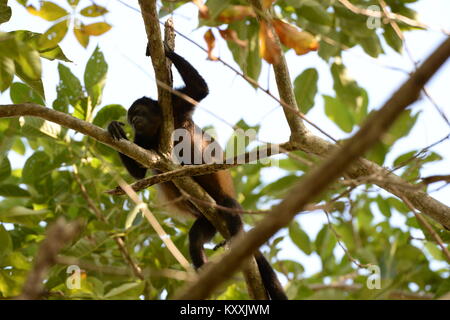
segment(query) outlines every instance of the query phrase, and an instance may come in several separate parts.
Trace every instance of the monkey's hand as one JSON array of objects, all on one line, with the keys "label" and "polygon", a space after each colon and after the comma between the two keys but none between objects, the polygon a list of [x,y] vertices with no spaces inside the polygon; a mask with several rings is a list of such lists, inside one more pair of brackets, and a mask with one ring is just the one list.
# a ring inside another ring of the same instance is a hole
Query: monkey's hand
[{"label": "monkey's hand", "polygon": [[164,46],[164,51],[167,58],[171,59],[175,53],[169,46],[166,42],[163,42]]},{"label": "monkey's hand", "polygon": [[[168,45],[165,41],[163,43],[165,55],[170,59],[170,58],[174,53],[174,52]],[[149,42],[147,43],[146,52],[146,56],[151,56],[151,47]]]},{"label": "monkey's hand", "polygon": [[113,121],[108,125],[107,130],[110,134],[114,140],[118,140],[123,139],[128,140],[126,136],[125,132],[122,127],[126,124],[123,123],[118,121]]}]

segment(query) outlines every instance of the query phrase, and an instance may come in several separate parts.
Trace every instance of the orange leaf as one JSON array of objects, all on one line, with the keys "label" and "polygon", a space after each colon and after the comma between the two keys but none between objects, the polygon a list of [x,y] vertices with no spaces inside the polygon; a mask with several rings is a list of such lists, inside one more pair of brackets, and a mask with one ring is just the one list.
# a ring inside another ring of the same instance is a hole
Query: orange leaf
[{"label": "orange leaf", "polygon": [[252,8],[248,6],[237,5],[233,5],[225,9],[218,15],[217,20],[224,23],[232,23],[230,22],[241,20],[247,17],[254,17],[256,16]]},{"label": "orange leaf", "polygon": [[239,46],[243,48],[244,48],[247,46],[248,42],[247,40],[243,40],[239,39],[236,31],[231,29],[221,30],[219,28],[219,32],[223,39],[228,41],[232,41],[236,43]]},{"label": "orange leaf", "polygon": [[97,36],[101,35],[105,33],[111,29],[111,25],[105,22],[97,22],[99,23],[94,23],[87,25],[83,26],[82,29],[85,34],[93,36]]},{"label": "orange leaf", "polygon": [[199,10],[199,14],[200,18],[204,19],[208,19],[209,17],[209,10],[207,6],[205,4],[204,6],[203,0],[192,0],[193,3],[197,6]]},{"label": "orange leaf", "polygon": [[270,30],[265,21],[261,21],[259,31],[259,50],[260,56],[270,64],[277,64],[279,61],[281,53],[281,50],[275,40],[273,32]]},{"label": "orange leaf", "polygon": [[264,9],[269,9],[267,8],[271,7],[272,3],[273,3],[277,0],[263,0],[263,1],[262,5]]},{"label": "orange leaf", "polygon": [[280,39],[281,43],[290,48],[294,49],[297,55],[305,54],[311,51],[316,51],[318,48],[318,42],[315,37],[311,34],[305,31],[301,31],[292,25],[285,22],[279,19],[274,19],[273,24],[274,28]]},{"label": "orange leaf", "polygon": [[215,47],[215,37],[212,31],[212,29],[208,29],[208,30],[204,35],[204,39],[207,44],[208,50],[208,60],[218,60],[218,58],[213,55],[212,52]]}]

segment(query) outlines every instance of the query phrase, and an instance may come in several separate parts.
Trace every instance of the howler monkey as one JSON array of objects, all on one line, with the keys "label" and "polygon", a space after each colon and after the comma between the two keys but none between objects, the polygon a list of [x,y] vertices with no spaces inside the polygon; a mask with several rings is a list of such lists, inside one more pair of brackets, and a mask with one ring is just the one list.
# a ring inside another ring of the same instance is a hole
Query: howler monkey
[{"label": "howler monkey", "polygon": [[[134,131],[134,143],[148,150],[158,150],[160,138],[160,132],[162,125],[162,111],[156,100],[144,97],[135,101],[128,111],[127,118]],[[193,264],[196,269],[200,268],[207,260],[204,250],[204,244],[210,241],[216,232],[216,228],[198,211],[194,205],[187,200],[173,201],[172,205],[178,213],[187,214],[196,219],[189,232],[189,251]],[[218,205],[233,209],[242,209],[235,199],[235,195],[231,177],[228,171],[223,170],[213,173],[193,177],[193,179],[203,187]],[[171,60],[183,79],[185,86],[176,90],[199,102],[207,96],[209,91],[206,83],[194,67],[188,62],[165,45],[165,55]],[[172,103],[175,129],[186,129],[192,138],[190,142],[192,148],[199,131],[192,119],[194,105],[172,93]],[[268,296],[272,299],[287,299],[274,271],[263,255],[258,251],[254,254]],[[239,214],[230,210],[219,210],[225,219],[231,236],[236,235],[242,228],[242,221]],[[122,162],[130,174],[137,179],[145,178],[146,169],[134,160],[123,154],[119,153]],[[182,195],[173,182],[165,182],[158,185],[158,190],[166,200],[173,200],[178,198]],[[127,139],[122,127],[124,124],[113,120],[108,126],[108,130],[114,139]],[[205,140],[202,135],[200,142],[202,150],[212,142]],[[149,46],[146,53],[149,55]]]}]

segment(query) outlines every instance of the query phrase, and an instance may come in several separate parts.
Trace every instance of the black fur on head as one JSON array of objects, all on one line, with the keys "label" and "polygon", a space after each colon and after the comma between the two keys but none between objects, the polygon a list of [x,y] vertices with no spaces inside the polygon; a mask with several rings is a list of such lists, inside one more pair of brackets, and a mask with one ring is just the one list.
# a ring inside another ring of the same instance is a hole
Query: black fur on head
[{"label": "black fur on head", "polygon": [[155,136],[158,132],[161,126],[162,118],[162,112],[158,102],[150,98],[146,97],[141,97],[143,98],[138,99],[133,103],[128,111],[128,121],[130,125],[134,128],[136,134],[144,135],[149,136]]}]

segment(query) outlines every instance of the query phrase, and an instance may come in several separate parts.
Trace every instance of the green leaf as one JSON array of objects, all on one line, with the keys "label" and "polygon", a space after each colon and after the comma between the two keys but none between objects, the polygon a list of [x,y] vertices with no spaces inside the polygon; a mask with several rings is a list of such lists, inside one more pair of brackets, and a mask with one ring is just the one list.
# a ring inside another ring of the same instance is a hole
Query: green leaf
[{"label": "green leaf", "polygon": [[334,248],[337,242],[335,237],[331,230],[329,229],[328,225],[324,225],[317,235],[315,242],[316,249],[322,260],[323,261],[330,257],[333,253]]},{"label": "green leaf", "polygon": [[7,0],[0,0],[0,24],[4,23],[10,20],[12,12],[11,13],[11,9],[8,5],[7,7]]},{"label": "green leaf", "polygon": [[374,58],[377,58],[383,51],[380,40],[376,33],[371,33],[370,36],[366,36],[359,38],[358,39],[358,40],[365,52]]},{"label": "green leaf", "polygon": [[378,195],[376,199],[376,200],[378,207],[383,215],[388,218],[391,217],[391,210],[388,200],[387,202],[384,198],[379,195]]},{"label": "green leaf", "polygon": [[62,96],[66,96],[69,100],[72,105],[75,105],[78,100],[83,97],[83,92],[81,84],[77,77],[70,71],[70,69],[62,64],[58,64],[58,69],[60,78],[60,82],[58,88],[58,93],[61,93]]},{"label": "green leaf", "polygon": [[296,100],[299,108],[302,113],[306,114],[314,105],[314,99],[317,92],[317,88],[318,74],[317,70],[313,68],[309,68],[304,71],[295,79],[294,84],[294,91]]},{"label": "green leaf", "polygon": [[31,5],[27,6],[27,10],[32,14],[42,18],[48,21],[54,21],[59,19],[69,14],[68,13],[67,11],[56,4],[52,2],[46,1],[41,1],[40,4],[40,9],[38,10]]},{"label": "green leaf", "polygon": [[143,289],[144,289],[145,282],[134,282],[130,283],[126,283],[112,289],[103,297],[110,299],[136,299],[141,294]]},{"label": "green leaf", "polygon": [[401,213],[407,213],[411,210],[404,204],[404,202],[396,198],[391,197],[386,199],[388,201],[391,208],[393,207],[394,208]]},{"label": "green leaf", "polygon": [[87,121],[91,121],[91,117],[93,109],[91,102],[91,100],[88,96],[88,98],[83,98],[77,101],[77,102],[74,106],[74,111],[72,115],[77,118],[83,120]]},{"label": "green leaf", "polygon": [[4,156],[2,157],[0,157],[0,181],[4,180],[10,176],[11,174],[11,165],[9,160],[8,157]]},{"label": "green leaf", "polygon": [[45,152],[41,151],[37,151],[27,159],[23,168],[22,174],[22,178],[25,184],[34,184],[35,181],[43,180],[47,175],[51,173],[51,161],[49,156]]},{"label": "green leaf", "polygon": [[262,63],[259,54],[258,31],[258,24],[252,21],[247,25],[245,21],[237,21],[229,24],[229,29],[236,31],[239,39],[244,39],[248,40],[248,45],[244,50],[233,41],[226,41],[227,45],[231,52],[235,61],[240,67],[244,74],[250,78],[256,81],[258,80],[261,70]]},{"label": "green leaf", "polygon": [[29,78],[33,80],[37,80],[41,78],[41,64],[40,57],[38,52],[27,45],[20,45],[19,50],[18,57],[15,59],[16,63],[20,66],[20,70]]},{"label": "green leaf", "polygon": [[384,24],[384,29],[383,36],[387,44],[394,50],[399,53],[402,53],[403,45],[403,43],[393,28],[390,24],[386,24],[385,26]]},{"label": "green leaf", "polygon": [[5,57],[13,58],[15,59],[18,57],[19,53],[19,44],[20,44],[18,40],[14,35],[13,33],[0,32],[0,56]]},{"label": "green leaf", "polygon": [[277,197],[282,195],[294,184],[299,181],[299,177],[295,175],[288,175],[279,179],[274,182],[267,185],[262,189],[260,193],[261,195]]},{"label": "green leaf", "polygon": [[387,146],[382,142],[377,142],[366,152],[365,156],[368,160],[372,161],[382,166],[384,162],[387,154],[389,150],[389,147]]},{"label": "green leaf", "polygon": [[49,137],[56,139],[62,139],[61,135],[63,131],[61,126],[53,122],[34,117],[24,117],[24,121],[21,122],[22,129],[22,133],[26,136]]},{"label": "green leaf", "polygon": [[4,92],[10,85],[13,79],[15,71],[15,68],[13,59],[6,57],[4,57],[0,56],[0,92]]},{"label": "green leaf", "polygon": [[46,50],[40,51],[40,56],[51,61],[55,60],[55,59],[67,62],[72,62],[71,60],[67,58],[62,50],[59,45],[54,48]]},{"label": "green leaf", "polygon": [[7,255],[12,251],[13,247],[11,238],[8,231],[6,230],[2,224],[0,224],[0,265],[2,265],[1,260],[2,262],[3,257]]},{"label": "green leaf", "polygon": [[22,156],[25,155],[26,151],[26,148],[23,142],[20,137],[16,137],[16,138],[14,141],[12,148],[13,151]]},{"label": "green leaf", "polygon": [[39,45],[39,49],[42,50],[53,48],[55,48],[58,44],[65,36],[67,33],[70,20],[66,19],[56,24],[55,24],[51,27],[43,34],[41,36],[38,43]]},{"label": "green leaf", "polygon": [[345,132],[350,133],[353,129],[354,121],[352,115],[349,111],[347,106],[345,105],[339,100],[333,97],[324,95],[323,97],[325,102],[325,112],[329,119],[333,121],[337,126]]},{"label": "green leaf", "polygon": [[93,53],[89,59],[85,69],[84,76],[84,81],[86,89],[89,95],[92,99],[92,105],[95,106],[101,103],[101,95],[105,84],[108,66],[104,58],[104,55],[97,46]]},{"label": "green leaf", "polygon": [[312,22],[324,25],[331,25],[332,19],[331,15],[327,11],[320,3],[314,0],[305,0],[300,2],[299,10],[297,10],[298,14],[303,17]]},{"label": "green leaf", "polygon": [[336,93],[336,97],[344,104],[348,107],[347,108],[352,114],[362,112],[358,109],[364,106],[364,97],[361,96],[364,95],[363,89],[358,85],[356,81],[349,76],[345,67],[339,59],[336,59],[331,68],[331,71],[334,83],[333,87]]},{"label": "green leaf", "polygon": [[41,97],[31,88],[27,85],[23,83],[16,82],[11,85],[10,92],[10,97],[12,101],[14,104],[27,103],[35,103],[40,105],[45,106],[45,104]]},{"label": "green leaf", "polygon": [[363,88],[360,89],[360,93],[361,94],[356,97],[356,104],[355,109],[353,113],[356,125],[357,124],[361,124],[366,118],[368,113],[368,109],[369,99],[367,91]]},{"label": "green leaf", "polygon": [[0,196],[7,197],[29,197],[30,193],[26,190],[23,189],[16,185],[12,184],[2,184],[4,185],[0,185]]},{"label": "green leaf", "polygon": [[[45,96],[43,84],[41,79],[40,78],[36,79],[33,79],[27,76],[23,71],[21,65],[20,65],[16,62],[15,64],[16,74],[21,80],[27,84],[39,94],[43,100],[45,100]],[[39,66],[40,64],[40,59],[39,61]]]},{"label": "green leaf", "polygon": [[411,130],[414,126],[419,116],[420,112],[417,112],[414,116],[411,110],[404,110],[401,114],[391,127],[387,133],[382,138],[383,142],[390,146],[394,144],[399,139],[406,136]]},{"label": "green leaf", "polygon": [[80,11],[80,14],[86,17],[96,17],[101,16],[109,12],[108,11],[105,7],[98,5],[94,4],[87,7],[86,7]]},{"label": "green leaf", "polygon": [[100,109],[94,119],[93,124],[103,128],[109,123],[114,120],[117,120],[123,117],[126,117],[127,112],[125,108],[122,106],[117,104],[113,104],[111,105],[107,105]]},{"label": "green leaf", "polygon": [[432,242],[429,241],[425,243],[425,246],[427,250],[432,256],[434,259],[442,261],[445,261],[444,254],[443,256],[442,250],[438,245]]},{"label": "green leaf", "polygon": [[312,249],[310,240],[307,234],[306,233],[295,220],[290,224],[289,229],[289,235],[292,240],[297,246],[299,248],[306,254],[309,255],[312,253]]}]

